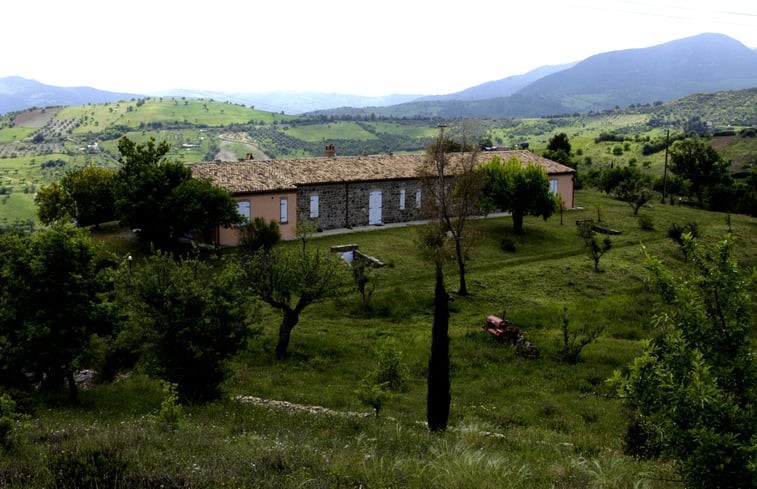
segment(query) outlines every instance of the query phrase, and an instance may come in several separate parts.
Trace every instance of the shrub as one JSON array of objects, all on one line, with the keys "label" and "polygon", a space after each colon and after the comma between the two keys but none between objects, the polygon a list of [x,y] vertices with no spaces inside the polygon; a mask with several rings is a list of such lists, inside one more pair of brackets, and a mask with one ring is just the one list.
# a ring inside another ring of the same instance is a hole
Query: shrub
[{"label": "shrub", "polygon": [[576,330],[569,329],[569,321],[567,313],[567,307],[564,306],[562,320],[562,343],[558,349],[558,356],[561,361],[572,364],[578,362],[580,354],[584,347],[596,341],[605,328],[602,326],[591,328],[584,327]]},{"label": "shrub", "polygon": [[9,443],[9,436],[13,428],[14,423],[22,417],[16,412],[16,402],[6,393],[0,395],[0,446],[6,447]]},{"label": "shrub", "polygon": [[402,392],[407,390],[407,384],[409,373],[408,369],[404,362],[403,353],[396,341],[388,339],[378,345],[375,350],[378,361],[376,368],[373,373],[375,379],[375,383],[381,384],[385,383],[390,390],[398,392]]},{"label": "shrub", "polygon": [[177,426],[182,414],[182,407],[178,401],[177,385],[169,382],[163,382],[163,388],[164,398],[161,404],[161,408],[159,414],[159,418],[171,426]]},{"label": "shrub", "polygon": [[686,245],[684,247],[686,234],[691,238],[698,238],[700,235],[698,225],[695,221],[691,221],[683,225],[678,225],[676,222],[672,223],[667,232],[667,236],[677,244],[678,244],[686,260],[688,260],[688,254]]},{"label": "shrub", "polygon": [[649,231],[654,230],[654,219],[648,214],[642,214],[638,216],[638,223],[641,230]]},{"label": "shrub", "polygon": [[360,294],[362,301],[361,303],[363,312],[370,312],[372,308],[371,303],[371,299],[377,285],[378,277],[376,272],[371,265],[362,259],[354,259],[352,265],[352,275],[355,286]]},{"label": "shrub", "polygon": [[253,254],[259,250],[270,251],[275,244],[280,240],[281,235],[278,223],[274,219],[268,223],[262,217],[256,217],[253,221],[245,224],[239,228],[240,236],[240,250]]},{"label": "shrub", "polygon": [[362,379],[360,388],[355,392],[362,403],[373,408],[377,418],[384,404],[394,396],[396,392],[406,392],[409,373],[403,359],[403,354],[395,340],[389,339],[376,346],[375,353],[378,361],[374,369]]},{"label": "shrub", "polygon": [[500,246],[503,251],[510,252],[515,252],[516,248],[515,244],[513,240],[508,238],[506,238],[501,240],[500,245]]}]

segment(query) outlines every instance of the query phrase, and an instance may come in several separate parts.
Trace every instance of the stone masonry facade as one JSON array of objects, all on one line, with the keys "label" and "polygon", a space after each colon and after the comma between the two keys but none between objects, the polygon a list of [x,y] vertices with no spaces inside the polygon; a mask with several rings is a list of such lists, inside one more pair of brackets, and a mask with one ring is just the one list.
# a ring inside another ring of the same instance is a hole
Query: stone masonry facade
[{"label": "stone masonry facade", "polygon": [[[416,206],[416,193],[420,188],[418,180],[385,180],[372,182],[355,182],[331,184],[299,185],[297,191],[297,212],[306,218],[310,216],[311,195],[318,195],[318,215],[317,224],[320,229],[329,229],[369,225],[369,196],[371,192],[381,191],[381,223],[407,222],[421,219],[420,209]],[[400,207],[402,190],[404,190],[404,209]]]}]

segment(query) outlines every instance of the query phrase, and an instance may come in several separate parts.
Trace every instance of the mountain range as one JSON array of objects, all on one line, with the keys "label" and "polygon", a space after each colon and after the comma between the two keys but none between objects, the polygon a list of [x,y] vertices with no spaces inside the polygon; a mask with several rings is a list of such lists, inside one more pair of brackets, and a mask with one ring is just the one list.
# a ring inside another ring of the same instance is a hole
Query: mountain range
[{"label": "mountain range", "polygon": [[34,107],[42,108],[51,106],[80,105],[91,103],[97,103],[114,102],[143,96],[137,94],[119,93],[100,90],[90,87],[60,87],[44,84],[34,80],[27,79],[17,76],[0,78],[0,114],[28,109]]},{"label": "mountain range", "polygon": [[0,78],[0,114],[35,107],[110,102],[148,96],[167,96],[211,99],[247,105],[272,112],[326,114],[372,114],[399,117],[530,117],[602,110],[614,107],[665,101],[693,93],[757,87],[757,50],[749,49],[738,41],[722,34],[702,34],[651,47],[601,53],[576,63],[541,67],[527,73],[484,83],[456,93],[441,95],[398,94],[381,97],[368,97],[337,93],[291,92],[238,93],[180,89],[152,94],[113,93],[88,87],[55,87],[19,77]]}]

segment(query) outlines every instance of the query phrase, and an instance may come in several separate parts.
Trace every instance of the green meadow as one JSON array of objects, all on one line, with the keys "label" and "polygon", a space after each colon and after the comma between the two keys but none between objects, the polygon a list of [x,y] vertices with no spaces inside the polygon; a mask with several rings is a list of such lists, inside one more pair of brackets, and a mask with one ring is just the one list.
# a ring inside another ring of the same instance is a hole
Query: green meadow
[{"label": "green meadow", "polygon": [[[32,396],[28,401],[32,416],[14,427],[12,442],[0,459],[0,484],[4,487],[70,487],[84,473],[100,484],[87,487],[154,488],[162,487],[399,488],[681,488],[671,460],[639,460],[623,453],[628,414],[606,379],[631,361],[641,348],[640,340],[656,335],[657,298],[647,291],[642,246],[678,273],[685,269],[683,255],[665,233],[672,223],[698,222],[704,244],[712,243],[730,229],[736,240],[741,265],[757,265],[757,219],[713,213],[690,208],[656,204],[639,212],[651,218],[654,230],[642,230],[628,205],[587,189],[576,192],[577,209],[547,219],[525,218],[524,235],[513,235],[510,217],[490,217],[472,220],[469,229],[475,242],[468,268],[469,297],[456,297],[457,273],[453,263],[445,268],[446,284],[454,299],[450,304],[451,409],[448,431],[431,435],[425,426],[426,381],[433,310],[434,269],[418,256],[415,226],[386,227],[346,234],[316,234],[310,243],[326,252],[333,245],[355,243],[360,250],[383,261],[369,313],[361,309],[359,293],[348,285],[337,298],[309,306],[293,331],[289,358],[276,362],[274,353],[280,314],[262,304],[246,348],[232,360],[222,400],[203,406],[186,406],[176,424],[169,424],[159,415],[163,399],[160,384],[138,369],[122,373],[114,382],[95,385],[81,393],[81,402],[73,406],[56,397]],[[408,372],[408,389],[390,398],[377,418],[356,396],[361,380],[379,361],[376,347],[391,342],[398,347]],[[621,232],[599,264],[603,272],[596,274],[576,235],[575,220],[590,218]],[[512,346],[498,343],[481,328],[487,315],[504,313],[540,351],[540,358],[522,358]],[[597,341],[584,347],[576,364],[563,363],[560,356],[563,318],[567,317],[570,328],[605,327]],[[106,226],[92,234],[120,259],[141,252],[124,232]],[[236,250],[226,249],[225,259],[233,259]],[[511,240],[510,252],[503,249],[502,240]]]}]

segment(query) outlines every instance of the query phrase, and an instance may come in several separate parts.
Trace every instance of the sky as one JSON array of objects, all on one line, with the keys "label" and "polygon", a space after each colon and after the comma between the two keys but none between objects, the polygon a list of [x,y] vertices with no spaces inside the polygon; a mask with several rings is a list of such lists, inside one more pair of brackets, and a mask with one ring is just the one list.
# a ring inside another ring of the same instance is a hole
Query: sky
[{"label": "sky", "polygon": [[482,83],[524,73],[541,66],[574,62],[602,52],[646,47],[707,32],[727,34],[751,48],[757,48],[757,2],[753,0],[524,0],[519,2],[490,0],[346,0],[128,0],[38,0],[5,2],[0,9],[0,28],[4,41],[0,57],[0,77],[19,76],[55,86],[88,86],[111,91],[146,94],[177,88],[231,92],[306,91],[375,96],[394,94],[450,94]]}]

